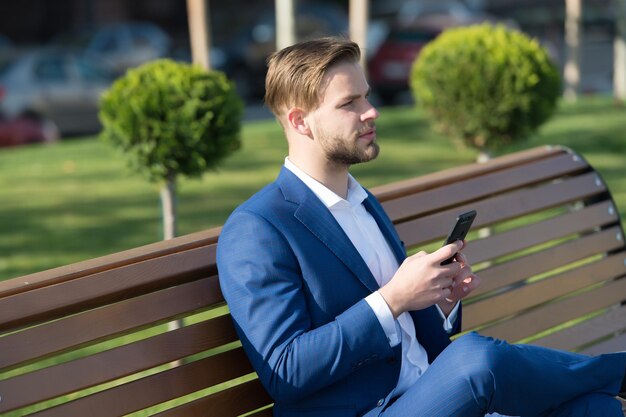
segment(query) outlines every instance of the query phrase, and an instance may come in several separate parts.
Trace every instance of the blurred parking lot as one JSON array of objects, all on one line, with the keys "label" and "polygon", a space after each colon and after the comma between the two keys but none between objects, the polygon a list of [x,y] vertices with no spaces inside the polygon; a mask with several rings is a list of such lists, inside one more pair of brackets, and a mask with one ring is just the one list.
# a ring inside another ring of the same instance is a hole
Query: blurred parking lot
[{"label": "blurred parking lot", "polygon": [[[128,69],[154,59],[165,57],[187,62],[191,61],[185,3],[175,0],[88,0],[26,0],[1,6],[6,10],[0,17],[0,145],[53,141],[57,138],[98,132],[100,125],[97,117],[99,96],[114,80]],[[519,29],[540,40],[561,68],[564,60],[564,0],[387,0],[371,2],[367,45],[368,69],[376,104],[394,104],[411,102],[407,81],[411,64],[423,47],[446,28],[486,21],[501,23]],[[248,102],[246,117],[250,119],[270,117],[260,105],[263,93],[266,57],[274,50],[276,29],[273,0],[244,1],[232,0],[228,2],[210,1],[210,12],[213,43],[210,56],[214,67],[225,72],[236,84],[238,93]],[[612,88],[613,36],[612,6],[609,0],[585,0],[580,92],[585,93],[609,93]],[[348,1],[312,1],[298,0],[296,10],[297,39],[348,33]]]}]

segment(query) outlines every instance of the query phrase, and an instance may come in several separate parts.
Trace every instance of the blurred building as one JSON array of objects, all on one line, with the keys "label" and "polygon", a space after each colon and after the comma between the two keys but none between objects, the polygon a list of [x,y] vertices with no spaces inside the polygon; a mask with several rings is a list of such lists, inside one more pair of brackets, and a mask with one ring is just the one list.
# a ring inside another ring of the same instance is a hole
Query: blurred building
[{"label": "blurred building", "polygon": [[[0,1],[0,34],[7,36],[16,44],[21,45],[41,44],[49,42],[59,35],[68,32],[77,33],[114,22],[125,21],[148,21],[156,24],[164,29],[176,40],[188,36],[186,0],[20,0],[20,1]],[[214,36],[217,42],[221,42],[248,22],[262,10],[267,10],[273,8],[274,0],[255,0],[254,2],[239,0],[224,1],[220,0],[211,0],[211,22],[214,28]]]},{"label": "blurred building", "polygon": [[[0,38],[3,42],[26,48],[54,42],[66,45],[79,44],[85,33],[114,22],[133,21],[149,22],[156,25],[168,35],[168,57],[190,61],[189,36],[187,22],[186,0],[26,0],[12,1],[0,1]],[[212,41],[215,49],[214,65],[236,80],[242,95],[255,93],[250,86],[261,85],[256,75],[264,75],[257,67],[263,66],[265,56],[273,47],[274,28],[268,23],[273,15],[274,0],[210,0],[210,16]],[[514,21],[520,29],[541,41],[557,63],[562,64],[564,53],[565,0],[457,0],[474,10],[488,13],[499,19]],[[583,0],[583,26],[582,65],[583,74],[590,74],[584,81],[582,88],[590,92],[611,89],[613,52],[612,45],[615,12],[612,0]],[[411,1],[432,2],[438,0],[370,0],[371,34],[376,35],[376,45],[382,45],[403,5]],[[298,5],[308,4],[315,7],[332,6],[341,17],[337,19],[346,22],[349,0],[295,0]],[[312,24],[331,21],[327,14],[321,19],[313,20]],[[368,53],[370,58],[374,56],[375,48],[370,46]],[[300,29],[311,25],[297,24]]]},{"label": "blurred building", "polygon": [[[79,31],[112,22],[127,20],[145,20],[153,22],[166,29],[172,36],[177,37],[187,33],[186,0],[31,0],[9,1],[0,1],[0,34],[8,36],[16,43],[38,43],[47,42],[60,33],[67,31]],[[525,27],[553,26],[563,22],[565,0],[464,0],[470,7],[483,9],[494,14],[512,18]],[[214,28],[214,35],[218,43],[250,22],[255,16],[264,11],[271,11],[275,0],[211,0],[211,22]],[[583,0],[584,8],[583,19],[587,22],[596,22],[610,20],[613,12],[612,0]],[[407,0],[370,0],[370,11],[380,17],[391,18]],[[349,0],[318,0],[314,3],[333,3],[347,10]]]}]

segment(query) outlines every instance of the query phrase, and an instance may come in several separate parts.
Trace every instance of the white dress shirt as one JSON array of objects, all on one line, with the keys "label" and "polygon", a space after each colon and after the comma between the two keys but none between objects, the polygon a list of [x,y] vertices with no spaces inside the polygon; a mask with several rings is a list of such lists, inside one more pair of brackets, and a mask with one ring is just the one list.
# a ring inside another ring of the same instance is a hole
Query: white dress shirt
[{"label": "white dress shirt", "polygon": [[[390,247],[375,220],[361,203],[367,198],[367,193],[353,177],[349,174],[347,199],[342,198],[301,170],[286,157],[284,166],[303,181],[330,211],[368,266],[380,287],[388,283],[395,273],[399,265]],[[387,303],[377,290],[365,299],[377,317],[392,347],[402,343],[402,360],[399,380],[393,396],[401,395],[419,378],[429,365],[426,351],[416,339],[414,322],[408,312],[401,313],[395,321]],[[439,308],[445,331],[450,331],[457,315],[458,303],[447,319]]]}]

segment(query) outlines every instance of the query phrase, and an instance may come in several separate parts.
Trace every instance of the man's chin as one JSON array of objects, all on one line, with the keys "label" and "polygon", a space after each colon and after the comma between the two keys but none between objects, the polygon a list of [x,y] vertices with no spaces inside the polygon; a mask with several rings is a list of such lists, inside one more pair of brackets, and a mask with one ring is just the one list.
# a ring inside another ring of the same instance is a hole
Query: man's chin
[{"label": "man's chin", "polygon": [[370,161],[374,159],[376,159],[379,154],[380,150],[380,148],[377,142],[373,142],[368,146],[367,151],[369,152],[367,152],[370,156],[368,160],[363,162],[365,162]]},{"label": "man's chin", "polygon": [[359,156],[354,158],[352,164],[365,163],[376,159],[379,154],[380,150],[379,146],[376,142],[372,142],[362,151]]},{"label": "man's chin", "polygon": [[374,159],[378,156],[380,149],[378,144],[374,141],[366,144],[356,143],[361,147],[356,147],[348,151],[344,149],[328,152],[326,155],[328,161],[343,165],[353,165],[370,161]]}]

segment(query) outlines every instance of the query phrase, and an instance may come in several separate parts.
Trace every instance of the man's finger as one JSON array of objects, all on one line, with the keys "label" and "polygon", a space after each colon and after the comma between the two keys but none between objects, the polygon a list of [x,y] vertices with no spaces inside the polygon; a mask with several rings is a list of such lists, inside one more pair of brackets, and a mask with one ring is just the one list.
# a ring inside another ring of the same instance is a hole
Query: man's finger
[{"label": "man's finger", "polygon": [[457,278],[463,271],[463,267],[460,263],[456,262],[454,262],[449,264],[441,266],[441,273],[445,276],[450,278],[455,281],[456,281],[460,280]]},{"label": "man's finger", "polygon": [[442,297],[443,299],[447,299],[452,294],[452,290],[448,287],[442,289]]},{"label": "man's finger", "polygon": [[481,281],[480,277],[474,274],[471,274],[469,277],[470,279],[469,283],[467,285],[470,291],[472,291],[474,290],[480,285]]},{"label": "man's finger", "polygon": [[456,260],[461,263],[464,264],[468,264],[467,258],[463,252],[458,252],[455,256]]},{"label": "man's finger", "polygon": [[455,277],[456,282],[457,281],[462,281],[466,278],[472,274],[472,270],[470,266],[459,262],[458,263],[461,267],[458,273]]},{"label": "man's finger", "polygon": [[441,280],[436,284],[438,285],[442,288],[447,288],[452,287],[453,283],[454,285],[454,281],[453,279],[448,277],[443,277],[445,278],[441,278]]},{"label": "man's finger", "polygon": [[445,260],[455,255],[463,246],[463,241],[457,241],[450,244],[444,246],[432,253],[434,261],[440,263]]},{"label": "man's finger", "polygon": [[476,289],[480,284],[480,279],[477,275],[471,274],[463,280],[461,284],[461,289],[463,294],[462,297],[470,293]]},{"label": "man's finger", "polygon": [[427,255],[428,255],[428,253],[424,251],[420,251],[408,257],[407,259],[415,259],[423,257]]}]

